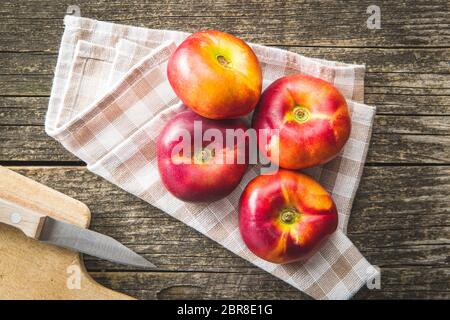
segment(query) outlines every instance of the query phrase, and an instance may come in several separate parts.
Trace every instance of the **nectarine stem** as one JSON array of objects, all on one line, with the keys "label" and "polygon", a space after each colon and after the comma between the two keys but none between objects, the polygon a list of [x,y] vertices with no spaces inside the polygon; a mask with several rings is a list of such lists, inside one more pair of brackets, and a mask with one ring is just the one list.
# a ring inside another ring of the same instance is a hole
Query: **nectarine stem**
[{"label": "nectarine stem", "polygon": [[198,151],[195,155],[195,159],[197,163],[206,163],[210,158],[214,157],[214,150],[212,149],[213,150],[206,148]]},{"label": "nectarine stem", "polygon": [[230,68],[230,63],[224,56],[220,55],[219,54],[216,58],[219,63],[223,66],[228,68],[229,66]]},{"label": "nectarine stem", "polygon": [[302,106],[296,106],[293,110],[292,112],[295,120],[299,123],[303,123],[309,120],[311,115],[309,110],[306,108]]},{"label": "nectarine stem", "polygon": [[282,222],[286,224],[290,224],[294,223],[297,219],[299,213],[295,209],[291,208],[286,208],[288,209],[283,209],[280,214],[280,218]]}]

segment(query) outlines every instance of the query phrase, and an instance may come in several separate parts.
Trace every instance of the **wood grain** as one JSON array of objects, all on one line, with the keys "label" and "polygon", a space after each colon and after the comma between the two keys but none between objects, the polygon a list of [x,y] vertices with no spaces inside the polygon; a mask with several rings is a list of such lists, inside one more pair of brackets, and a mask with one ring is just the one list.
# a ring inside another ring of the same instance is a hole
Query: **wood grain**
[{"label": "wood grain", "polygon": [[[415,116],[435,116],[445,125],[449,123],[448,119],[441,116],[450,116],[450,100],[449,96],[441,95],[434,96],[420,95],[398,95],[390,93],[384,94],[366,94],[366,103],[376,106],[378,115],[390,115],[414,117]],[[48,106],[48,96],[0,96],[0,117],[2,121],[1,125],[17,125],[21,126],[26,125],[42,126]],[[411,121],[415,121],[413,117]]]},{"label": "wood grain", "polygon": [[[305,296],[278,279],[267,274],[175,219],[80,167],[14,167],[13,169],[69,195],[74,196],[88,205],[93,215],[92,229],[110,235],[152,261],[160,268],[159,272],[144,272],[130,267],[126,272],[122,267],[90,257],[85,257],[86,267],[92,272],[95,279],[107,286],[141,298],[187,298],[192,294],[192,298],[300,298]],[[349,237],[366,257],[381,268],[383,288],[379,291],[365,290],[359,294],[359,298],[428,297],[450,297],[450,291],[446,283],[450,274],[448,251],[450,247],[450,220],[448,200],[450,196],[450,168],[446,166],[378,167],[365,167],[363,179],[353,208],[349,226]]]},{"label": "wood grain", "polygon": [[[401,1],[378,1],[382,16],[382,28],[378,30],[369,30],[365,22],[369,16],[366,11],[370,3],[355,0],[347,1],[292,1],[274,2],[269,0],[259,1],[248,1],[244,4],[240,1],[181,1],[124,2],[119,0],[109,1],[107,5],[84,0],[76,2],[81,8],[83,15],[97,19],[148,27],[192,31],[197,31],[201,29],[221,29],[235,34],[249,41],[266,44],[322,46],[375,47],[411,47],[440,47],[448,45],[450,41],[448,2],[444,1],[417,0]],[[0,28],[0,33],[3,40],[0,44],[0,51],[45,51],[51,49],[54,53],[62,32],[61,16],[72,2],[68,0],[55,2],[50,0],[30,2],[26,5],[11,0],[2,2],[2,11],[3,22]]]},{"label": "wood grain", "polygon": [[[412,164],[416,163],[435,164],[450,164],[450,136],[445,131],[449,122],[450,117],[422,118],[396,117],[391,119],[383,117],[376,121],[386,124],[374,129],[380,133],[374,133],[372,137],[367,162],[371,164],[376,163],[401,163]],[[27,125],[21,126],[1,125],[0,130],[0,161],[32,161],[44,161],[48,162],[57,161],[79,161],[76,157],[64,149],[57,141],[46,135],[43,126]],[[439,132],[443,134],[435,135],[430,132]],[[429,131],[418,133],[421,129]]]},{"label": "wood grain", "polygon": [[[379,113],[388,114],[421,115],[450,115],[449,95],[449,74],[428,74],[418,75],[414,73],[396,73],[392,74],[382,73],[366,73],[365,102],[378,108]],[[48,103],[44,98],[49,96],[52,80],[52,75],[26,74],[8,74],[0,76],[0,84],[3,90],[0,99],[0,112],[4,112],[15,107],[25,108],[23,112],[32,112],[37,109],[44,113]],[[37,106],[33,100],[37,98],[43,98]],[[18,97],[22,99],[14,99]]]},{"label": "wood grain", "polygon": [[[404,72],[421,73],[445,73],[450,71],[450,52],[445,48],[381,48],[371,47],[373,48],[325,47],[285,46],[277,46],[306,56],[331,60],[343,61],[349,63],[366,64],[367,72],[389,72],[400,73]],[[7,51],[0,51],[0,58],[3,62],[0,68],[2,74],[36,74],[47,75],[52,74],[56,63],[57,56],[57,52],[39,51],[27,51],[23,52]]]},{"label": "wood grain", "polygon": [[[86,271],[79,253],[56,247],[33,240],[28,237],[34,237],[32,230],[15,225],[21,230],[5,224],[0,224],[0,250],[2,257],[0,261],[0,299],[131,299],[129,297],[106,288],[96,283]],[[0,202],[11,203],[16,207],[20,207],[19,212],[23,214],[23,220],[29,221],[31,217],[26,217],[24,211],[33,212],[33,216],[43,217],[48,216],[82,227],[88,227],[91,216],[90,212],[86,205],[74,199],[5,168],[0,166]],[[71,288],[68,284],[69,270],[76,270],[79,274],[79,289]],[[6,209],[0,206],[0,210]]]},{"label": "wood grain", "polygon": [[[166,0],[149,2],[141,0],[97,2],[82,0],[77,2],[83,15],[97,19],[147,27],[191,31],[212,28],[228,31],[249,41],[285,48],[308,56],[355,63],[366,64],[365,103],[377,106],[377,113],[367,166],[353,208],[348,230],[350,238],[371,262],[382,268],[382,290],[363,289],[355,296],[362,299],[385,298],[450,298],[450,217],[449,213],[450,203],[450,13],[448,1],[438,0],[379,1],[375,3],[364,1],[230,1],[223,0],[191,1]],[[62,17],[70,0],[20,2],[8,0],[2,2],[0,35],[0,163],[20,166],[13,169],[86,202],[93,213],[92,227],[96,230],[111,235],[153,261],[162,269],[158,272],[128,269],[90,257],[85,257],[86,264],[93,277],[104,285],[139,298],[159,299],[196,298],[298,299],[307,297],[295,289],[258,269],[181,223],[87,171],[82,163],[45,134],[43,126],[60,39],[63,30]],[[381,30],[369,30],[366,26],[366,9],[371,3],[381,7]]]},{"label": "wood grain", "polygon": [[45,216],[40,213],[30,210],[18,205],[14,202],[6,201],[0,192],[0,224],[4,224],[9,225],[16,228],[20,230],[28,237],[33,239],[38,240],[41,234],[45,221]]},{"label": "wood grain", "polygon": [[[256,272],[254,273],[212,273],[173,272],[155,273],[129,272],[93,272],[92,274],[95,279],[106,286],[117,288],[123,288],[126,293],[141,299],[249,299],[253,300],[262,299],[309,299],[305,294],[267,274],[261,274]],[[382,290],[370,290],[364,287],[355,295],[354,299],[448,299],[449,295],[445,281],[449,276],[449,272],[440,268],[420,267],[408,267],[404,268],[382,268]]]},{"label": "wood grain", "polygon": [[[367,72],[365,84],[366,102],[378,107],[378,113],[403,114],[421,114],[426,115],[435,114],[450,114],[449,98],[450,91],[450,59],[449,50],[441,49],[389,49],[371,48],[367,49],[343,48],[319,48],[289,47],[290,50],[309,56],[350,62],[355,63],[366,64]],[[52,74],[56,60],[56,54],[36,53],[16,53],[0,53],[0,57],[5,62],[0,65],[0,84],[3,89],[1,94],[0,109],[18,107],[10,97],[35,97],[48,96],[51,88]],[[28,104],[25,98],[22,105],[27,109],[34,103]],[[44,109],[47,103],[39,106]]]}]

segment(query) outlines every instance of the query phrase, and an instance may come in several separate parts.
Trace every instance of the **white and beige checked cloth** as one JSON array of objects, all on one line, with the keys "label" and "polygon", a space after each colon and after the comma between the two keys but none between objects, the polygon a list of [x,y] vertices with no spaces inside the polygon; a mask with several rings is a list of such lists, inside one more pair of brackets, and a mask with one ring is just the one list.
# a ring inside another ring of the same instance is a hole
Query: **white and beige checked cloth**
[{"label": "white and beige checked cloth", "polygon": [[155,141],[161,129],[173,115],[185,109],[170,87],[166,74],[167,60],[176,47],[188,34],[182,32],[141,28],[110,23],[66,15],[64,32],[60,48],[46,121],[46,132],[57,140],[67,149],[88,164],[88,169],[187,224],[241,257],[281,279],[316,299],[348,299],[369,281],[377,276],[377,272],[345,235],[353,200],[360,181],[369,143],[376,108],[362,104],[364,87],[364,66],[347,64],[308,58],[288,51],[251,44],[262,65],[265,88],[273,81],[284,75],[300,72],[322,78],[334,84],[346,98],[352,114],[352,130],[350,138],[340,155],[328,164],[305,171],[319,181],[332,194],[339,212],[339,228],[321,250],[305,263],[294,263],[282,265],[273,264],[260,259],[248,250],[241,239],[238,225],[237,210],[240,194],[248,182],[257,175],[259,170],[256,166],[249,169],[239,186],[228,197],[213,203],[192,204],[180,201],[167,192],[161,182],[157,168]]}]

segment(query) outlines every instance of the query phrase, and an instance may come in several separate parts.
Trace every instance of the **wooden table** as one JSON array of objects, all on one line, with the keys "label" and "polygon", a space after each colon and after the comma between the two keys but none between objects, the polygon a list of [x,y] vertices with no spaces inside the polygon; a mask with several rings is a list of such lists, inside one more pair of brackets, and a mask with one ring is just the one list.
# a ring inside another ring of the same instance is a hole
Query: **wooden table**
[{"label": "wooden table", "polygon": [[[83,16],[138,26],[194,31],[207,28],[223,29],[252,42],[281,47],[309,56],[367,64],[365,102],[378,108],[368,160],[349,223],[349,237],[369,260],[382,269],[381,290],[362,289],[355,298],[450,298],[450,165],[450,17],[448,1],[304,1],[273,3],[269,1],[182,1],[154,1],[150,2],[117,0],[108,2],[77,1]],[[85,202],[93,213],[92,229],[112,236],[148,258],[160,267],[160,271],[146,272],[122,267],[87,257],[87,268],[97,280],[105,285],[138,298],[154,299],[199,298],[299,299],[307,296],[252,265],[174,219],[87,171],[85,165],[45,134],[43,126],[60,39],[63,31],[62,19],[69,1],[23,1],[3,0],[0,12],[0,164],[8,167]],[[381,29],[368,29],[366,8],[373,3],[381,7]]]}]

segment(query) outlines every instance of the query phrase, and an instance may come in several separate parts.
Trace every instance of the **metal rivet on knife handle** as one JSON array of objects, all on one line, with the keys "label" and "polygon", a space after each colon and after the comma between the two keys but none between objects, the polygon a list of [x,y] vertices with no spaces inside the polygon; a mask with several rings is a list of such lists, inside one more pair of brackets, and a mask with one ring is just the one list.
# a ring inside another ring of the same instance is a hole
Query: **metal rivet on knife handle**
[{"label": "metal rivet on knife handle", "polygon": [[0,222],[14,227],[21,230],[25,235],[36,240],[39,239],[46,217],[46,216],[35,212],[29,209],[24,208],[16,204],[10,202],[4,199],[0,199]]}]

